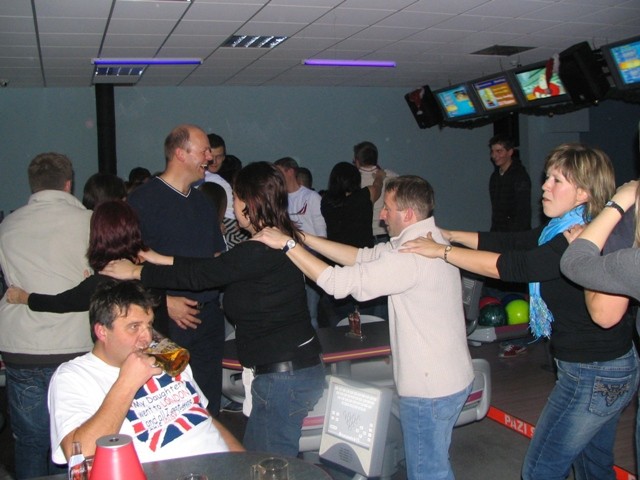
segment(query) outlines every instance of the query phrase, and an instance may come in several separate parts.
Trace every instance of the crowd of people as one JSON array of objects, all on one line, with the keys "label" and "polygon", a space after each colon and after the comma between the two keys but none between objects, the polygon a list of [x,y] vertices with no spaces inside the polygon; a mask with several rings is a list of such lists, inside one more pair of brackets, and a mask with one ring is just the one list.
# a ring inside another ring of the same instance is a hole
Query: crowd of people
[{"label": "crowd of people", "polygon": [[[0,266],[9,287],[0,304],[0,351],[6,364],[9,411],[16,447],[15,469],[19,479],[58,473],[70,455],[73,442],[81,442],[86,456],[94,453],[96,438],[115,431],[131,435],[142,462],[216,452],[249,450],[296,457],[303,421],[325,391],[325,371],[317,328],[334,324],[355,308],[384,318],[388,323],[408,479],[454,479],[449,456],[452,429],[471,390],[474,376],[467,342],[459,270],[506,282],[528,285],[532,335],[549,339],[557,372],[556,383],[539,418],[522,467],[522,479],[565,479],[573,469],[576,480],[614,478],[613,444],[620,415],[636,396],[640,377],[630,305],[640,294],[635,281],[640,239],[640,194],[636,180],[616,189],[611,161],[603,151],[580,144],[560,144],[545,159],[542,207],[547,221],[531,230],[531,182],[508,137],[493,137],[489,146],[495,170],[491,178],[492,222],[489,232],[447,230],[434,218],[435,192],[429,181],[414,175],[399,175],[378,165],[378,150],[371,141],[355,145],[352,161],[334,165],[325,192],[313,191],[311,172],[291,157],[242,165],[238,158],[227,154],[223,138],[193,125],[178,125],[164,139],[165,169],[154,176],[142,166],[132,170],[127,183],[114,175],[97,172],[85,184],[82,204],[72,196],[73,167],[65,155],[45,152],[33,159],[27,172],[32,193],[28,203],[0,222]],[[226,324],[232,326],[251,401],[244,436],[241,443],[215,418],[231,402],[222,395],[222,358]],[[144,351],[156,330],[190,351],[190,366],[173,378]],[[180,399],[168,407],[164,395]]]}]

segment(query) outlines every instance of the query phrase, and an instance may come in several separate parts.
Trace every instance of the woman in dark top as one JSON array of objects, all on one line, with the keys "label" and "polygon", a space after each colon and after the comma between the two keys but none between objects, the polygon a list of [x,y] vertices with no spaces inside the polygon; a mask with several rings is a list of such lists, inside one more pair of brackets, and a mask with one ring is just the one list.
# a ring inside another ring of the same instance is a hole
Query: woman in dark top
[{"label": "woman in dark top", "polygon": [[[102,270],[110,261],[122,258],[126,258],[137,262],[139,252],[147,249],[142,239],[138,218],[130,206],[122,200],[108,200],[97,205],[91,218],[89,242],[87,257],[90,267],[96,272]],[[6,293],[7,302],[25,304],[32,310],[59,313],[88,311],[91,297],[98,285],[111,278],[95,272],[75,287],[57,294],[29,293],[16,286],[11,286]],[[156,318],[153,328],[167,336],[166,322],[169,320],[163,293],[157,292],[162,299],[154,312]]]},{"label": "woman in dark top", "polygon": [[[302,422],[324,391],[324,369],[320,357],[320,343],[311,324],[306,302],[304,278],[284,252],[271,249],[260,242],[246,241],[215,258],[195,259],[162,256],[151,251],[142,255],[147,261],[165,266],[149,264],[137,265],[128,260],[113,262],[102,272],[121,279],[141,279],[145,286],[194,290],[226,286],[223,300],[225,313],[236,326],[236,342],[239,360],[243,366],[253,369],[255,376],[251,389],[253,405],[244,436],[244,444],[247,449],[291,456],[297,456]],[[287,214],[287,192],[283,176],[277,168],[265,162],[249,164],[239,172],[234,185],[234,211],[240,226],[253,235],[265,227],[275,226],[297,239],[301,235]]]},{"label": "woman in dark top", "polygon": [[615,185],[610,159],[602,151],[577,144],[565,144],[554,149],[546,160],[542,202],[545,215],[552,219],[547,225],[527,232],[489,233],[448,231],[445,235],[450,242],[462,244],[470,249],[437,244],[428,237],[406,243],[407,250],[433,258],[440,258],[461,268],[491,277],[514,282],[527,282],[530,286],[530,327],[535,336],[549,336],[557,368],[557,382],[539,419],[523,465],[522,479],[566,479],[573,464],[576,479],[614,479],[613,462],[613,447],[618,420],[622,411],[632,399],[638,385],[638,359],[632,340],[632,323],[627,319],[608,329],[601,328],[593,322],[586,307],[584,290],[560,273],[560,260],[569,243],[562,232],[597,216],[613,193]]},{"label": "woman in dark top", "polygon": [[385,173],[383,169],[378,169],[373,185],[361,188],[361,174],[355,165],[345,162],[340,162],[334,166],[330,174],[328,189],[321,201],[321,211],[327,226],[327,238],[333,241],[354,246],[358,248],[373,247],[374,243],[372,228],[373,204],[381,195]]},{"label": "woman in dark top", "polygon": [[[372,247],[375,245],[372,228],[373,204],[381,195],[386,172],[382,169],[377,169],[373,185],[361,188],[361,173],[355,165],[345,162],[335,164],[330,174],[328,188],[321,201],[321,212],[325,220],[327,228],[327,239],[359,248]],[[374,314],[377,301],[357,302],[350,296],[341,299],[337,299],[323,292],[319,306],[319,322],[333,326],[358,307],[361,314]]]}]

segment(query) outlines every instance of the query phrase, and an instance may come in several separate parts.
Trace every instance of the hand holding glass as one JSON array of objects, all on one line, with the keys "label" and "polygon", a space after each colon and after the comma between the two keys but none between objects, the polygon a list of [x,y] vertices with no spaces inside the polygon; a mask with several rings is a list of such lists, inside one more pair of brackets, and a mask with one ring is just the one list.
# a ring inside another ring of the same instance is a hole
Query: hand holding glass
[{"label": "hand holding glass", "polygon": [[163,369],[168,374],[173,377],[182,373],[188,364],[190,357],[189,350],[179,346],[169,339],[163,336],[154,330],[152,341],[147,348],[142,352],[155,357],[157,365]]}]

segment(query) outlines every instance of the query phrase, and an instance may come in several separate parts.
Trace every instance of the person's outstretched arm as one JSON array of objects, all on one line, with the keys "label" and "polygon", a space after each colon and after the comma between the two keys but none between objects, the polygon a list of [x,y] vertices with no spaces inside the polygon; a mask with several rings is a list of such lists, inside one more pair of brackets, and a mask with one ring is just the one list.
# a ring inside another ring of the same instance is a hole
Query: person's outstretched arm
[{"label": "person's outstretched arm", "polygon": [[[420,237],[403,244],[399,251],[405,253],[416,253],[428,258],[439,258],[459,268],[488,277],[499,279],[500,275],[498,271],[497,264],[500,254],[492,252],[476,250],[438,243],[433,240],[431,233],[428,233],[426,237]],[[472,236],[463,235],[462,238],[467,240],[470,244],[474,244]],[[475,245],[477,249],[477,233],[473,232],[449,232],[452,233],[474,233],[476,238]]]},{"label": "person's outstretched arm", "polygon": [[[304,233],[304,242],[307,247],[329,259],[341,265],[352,265],[356,263],[358,248],[332,241],[322,237]],[[283,238],[290,238],[285,236],[277,239],[273,246],[266,243],[273,248],[282,248],[285,244],[281,242]],[[263,230],[253,238],[261,241],[259,237]],[[269,228],[269,230],[275,230],[280,233],[276,228]]]},{"label": "person's outstretched arm", "polygon": [[[296,245],[296,247],[289,249],[286,254],[301,271],[309,278],[315,282],[323,271],[330,266],[314,255],[301,245]],[[267,227],[262,230],[253,236],[252,240],[259,241],[274,249],[283,249],[291,238],[277,229],[272,227]],[[323,244],[326,242],[338,245],[342,245],[317,237],[313,237],[318,240],[315,244]],[[326,256],[322,250],[318,252]]]}]

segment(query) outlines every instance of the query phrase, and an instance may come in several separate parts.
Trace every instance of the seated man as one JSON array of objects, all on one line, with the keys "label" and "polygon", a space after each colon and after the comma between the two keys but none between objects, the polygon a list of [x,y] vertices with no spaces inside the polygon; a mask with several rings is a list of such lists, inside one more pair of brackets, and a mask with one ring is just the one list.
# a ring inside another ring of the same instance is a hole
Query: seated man
[{"label": "seated man", "polygon": [[94,344],[92,351],[63,364],[55,371],[50,385],[48,401],[51,424],[51,441],[54,463],[66,463],[71,453],[72,442],[81,441],[84,456],[94,455],[96,441],[99,437],[117,432],[132,436],[141,463],[208,453],[244,450],[239,442],[209,414],[206,408],[208,402],[193,379],[190,366],[174,379],[157,367],[154,358],[141,352],[151,341],[153,309],[157,302],[153,295],[145,290],[140,281],[127,282],[108,282],[99,287],[92,298],[89,312],[91,333]]}]

